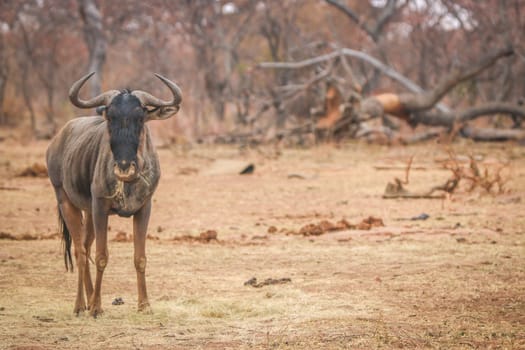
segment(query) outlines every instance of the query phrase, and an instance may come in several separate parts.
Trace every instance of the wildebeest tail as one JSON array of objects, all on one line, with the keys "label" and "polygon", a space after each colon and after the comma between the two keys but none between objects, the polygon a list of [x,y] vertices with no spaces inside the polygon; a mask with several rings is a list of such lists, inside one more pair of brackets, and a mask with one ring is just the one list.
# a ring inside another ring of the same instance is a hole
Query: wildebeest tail
[{"label": "wildebeest tail", "polygon": [[73,265],[71,251],[71,247],[72,239],[70,233],[64,220],[61,212],[59,208],[58,212],[59,224],[59,229],[62,234],[62,241],[64,252],[64,260],[66,271],[73,271]]}]

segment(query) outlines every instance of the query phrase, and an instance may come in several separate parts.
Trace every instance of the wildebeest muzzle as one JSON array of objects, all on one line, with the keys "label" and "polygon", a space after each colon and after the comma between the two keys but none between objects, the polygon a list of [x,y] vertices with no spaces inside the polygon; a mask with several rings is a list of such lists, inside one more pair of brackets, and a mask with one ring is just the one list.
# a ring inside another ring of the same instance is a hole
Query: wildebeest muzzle
[{"label": "wildebeest muzzle", "polygon": [[121,181],[128,182],[132,181],[137,178],[138,172],[137,165],[135,161],[120,160],[122,161],[115,162],[113,168],[114,174],[117,178],[117,179]]}]

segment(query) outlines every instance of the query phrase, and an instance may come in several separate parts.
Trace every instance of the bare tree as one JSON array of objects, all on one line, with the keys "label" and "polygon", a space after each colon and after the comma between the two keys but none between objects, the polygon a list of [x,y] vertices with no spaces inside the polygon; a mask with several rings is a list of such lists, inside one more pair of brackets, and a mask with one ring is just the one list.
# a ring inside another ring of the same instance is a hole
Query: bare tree
[{"label": "bare tree", "polygon": [[177,8],[180,13],[178,19],[184,25],[184,30],[195,53],[195,63],[202,74],[204,88],[211,102],[216,115],[220,120],[224,120],[226,102],[233,100],[232,96],[241,96],[242,93],[235,84],[234,80],[242,80],[235,68],[239,62],[239,47],[245,37],[249,32],[250,20],[254,14],[253,8],[257,2],[250,1],[234,4],[230,4],[232,8],[225,8],[223,2],[198,1],[189,2],[183,9]]},{"label": "bare tree", "polygon": [[[324,1],[343,13],[371,38],[374,42],[378,42],[385,26],[392,18],[401,7],[407,4],[407,1],[401,0],[387,0],[384,6],[378,11],[373,12],[377,12],[375,20],[367,20],[364,16],[345,4],[344,4],[342,0],[326,0]],[[374,9],[369,8],[369,11]]]},{"label": "bare tree", "polygon": [[3,109],[3,105],[5,93],[5,89],[7,84],[9,67],[8,58],[6,51],[5,39],[3,34],[0,34],[0,124],[6,124],[7,120]]},{"label": "bare tree", "polygon": [[14,65],[15,65],[11,57],[14,53],[13,47],[10,44],[10,38],[12,35],[12,28],[18,17],[18,13],[21,9],[23,3],[3,2],[0,5],[0,124],[6,124],[10,121],[4,107],[6,89],[10,80],[10,74]]},{"label": "bare tree", "polygon": [[107,41],[104,32],[102,17],[101,13],[95,1],[96,0],[78,0],[80,17],[81,17],[84,24],[84,36],[89,52],[88,72],[97,72],[91,79],[91,94],[96,95],[100,94],[102,90],[101,86],[102,76],[102,70],[106,57]]}]

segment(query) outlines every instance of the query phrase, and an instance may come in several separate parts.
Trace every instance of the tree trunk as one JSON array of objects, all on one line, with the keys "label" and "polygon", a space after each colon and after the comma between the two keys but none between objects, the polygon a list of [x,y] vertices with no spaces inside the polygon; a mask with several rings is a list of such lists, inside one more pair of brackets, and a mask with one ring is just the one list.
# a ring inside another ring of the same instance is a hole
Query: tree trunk
[{"label": "tree trunk", "polygon": [[0,63],[0,125],[6,124],[7,120],[7,119],[4,113],[3,102],[4,102],[5,90],[8,75],[7,74],[7,70],[6,66],[4,61],[4,64]]},{"label": "tree trunk", "polygon": [[483,116],[492,115],[500,113],[509,115],[516,119],[520,120],[525,119],[525,107],[516,104],[505,102],[490,102],[477,106],[468,108],[455,112],[447,113],[435,112],[417,113],[412,116],[412,120],[416,123],[428,125],[442,126],[450,128],[456,123],[463,123]]},{"label": "tree trunk", "polygon": [[32,101],[32,97],[29,89],[28,82],[28,66],[27,62],[23,64],[22,71],[22,92],[25,104],[29,112],[30,117],[30,121],[31,127],[33,134],[36,134],[37,130],[35,113],[33,108]]},{"label": "tree trunk", "polygon": [[4,114],[4,110],[3,105],[5,93],[5,88],[7,83],[8,75],[8,66],[7,53],[5,52],[4,37],[0,33],[0,125],[6,124],[7,120],[6,116]]},{"label": "tree trunk", "polygon": [[102,77],[102,70],[105,60],[107,43],[103,29],[102,15],[94,0],[78,0],[80,15],[84,23],[84,36],[89,52],[89,58],[88,71],[97,73],[90,79],[91,87],[91,92],[92,96],[99,95],[102,91],[101,85]]},{"label": "tree trunk", "polygon": [[37,131],[35,111],[34,111],[32,103],[32,95],[31,93],[28,78],[29,80],[29,70],[33,55],[32,49],[27,32],[21,23],[20,27],[22,31],[22,35],[24,46],[25,57],[19,61],[21,72],[22,79],[21,82],[22,88],[22,92],[25,104],[29,112],[31,128],[34,135]]}]

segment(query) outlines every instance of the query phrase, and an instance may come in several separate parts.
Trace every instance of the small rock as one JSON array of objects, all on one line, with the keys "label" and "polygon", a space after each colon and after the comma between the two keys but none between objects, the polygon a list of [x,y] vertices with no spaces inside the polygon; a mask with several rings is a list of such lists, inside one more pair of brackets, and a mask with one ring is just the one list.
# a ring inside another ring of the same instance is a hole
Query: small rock
[{"label": "small rock", "polygon": [[245,286],[251,285],[255,285],[257,282],[257,278],[255,277],[253,277],[251,278],[245,282],[244,283]]},{"label": "small rock", "polygon": [[255,169],[255,165],[251,164],[247,165],[245,168],[241,170],[239,174],[241,175],[252,174],[254,174],[253,173]]},{"label": "small rock", "polygon": [[123,299],[120,297],[118,297],[114,299],[112,303],[112,305],[123,305],[124,303]]},{"label": "small rock", "polygon": [[429,215],[425,213],[422,213],[417,216],[411,218],[411,220],[415,221],[419,220],[423,220],[422,221],[426,220],[430,217]]}]

